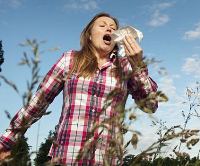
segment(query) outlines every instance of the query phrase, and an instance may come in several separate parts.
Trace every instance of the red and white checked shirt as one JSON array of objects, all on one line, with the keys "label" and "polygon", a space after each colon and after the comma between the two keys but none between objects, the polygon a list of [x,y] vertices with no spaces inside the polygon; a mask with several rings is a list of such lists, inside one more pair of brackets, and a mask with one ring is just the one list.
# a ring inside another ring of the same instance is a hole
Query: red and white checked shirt
[{"label": "red and white checked shirt", "polygon": [[[63,54],[62,56],[53,66],[44,78],[36,93],[27,107],[22,109],[14,116],[8,129],[5,134],[0,137],[0,142],[5,148],[10,149],[15,143],[20,134],[20,130],[13,130],[13,128],[17,129],[21,128],[24,123],[29,126],[40,118],[44,113],[49,105],[59,93],[63,90],[63,106],[57,130],[56,139],[55,141],[57,145],[53,144],[51,147],[49,154],[54,162],[54,163],[62,165],[103,165],[103,156],[108,145],[108,139],[110,136],[107,131],[103,131],[100,136],[102,141],[99,142],[95,150],[91,148],[86,158],[75,163],[76,158],[81,148],[83,148],[84,144],[88,137],[95,122],[101,123],[101,121],[112,116],[114,112],[114,105],[120,100],[126,100],[127,94],[131,94],[133,98],[138,101],[144,98],[151,92],[155,92],[157,89],[157,85],[148,75],[147,69],[143,70],[139,73],[136,73],[132,75],[131,79],[125,80],[120,85],[118,80],[111,73],[111,71],[115,66],[112,58],[96,71],[96,74],[90,78],[77,77],[75,73],[69,78],[65,78],[72,64],[72,60],[74,55],[74,51],[70,51]],[[104,112],[97,116],[97,114],[101,112],[107,95],[114,89],[119,87],[123,88],[124,93],[115,100],[108,106]],[[123,70],[123,74],[127,75],[133,71],[127,58],[125,57],[119,59]],[[152,106],[155,110],[157,107],[157,102]],[[115,165],[117,161],[113,160],[111,165]],[[95,136],[98,136],[98,130]]]}]

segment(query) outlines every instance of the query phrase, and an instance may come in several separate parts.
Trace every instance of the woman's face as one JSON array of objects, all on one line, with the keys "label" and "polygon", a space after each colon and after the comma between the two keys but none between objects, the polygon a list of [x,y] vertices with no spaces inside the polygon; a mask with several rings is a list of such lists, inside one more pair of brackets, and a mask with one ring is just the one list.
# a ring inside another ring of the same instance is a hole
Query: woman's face
[{"label": "woman's face", "polygon": [[91,32],[90,39],[96,51],[101,55],[106,55],[106,56],[110,54],[110,53],[113,49],[115,45],[114,41],[111,39],[111,35],[117,28],[117,26],[114,20],[108,17],[104,16],[102,16],[95,20],[95,21],[91,30]]}]

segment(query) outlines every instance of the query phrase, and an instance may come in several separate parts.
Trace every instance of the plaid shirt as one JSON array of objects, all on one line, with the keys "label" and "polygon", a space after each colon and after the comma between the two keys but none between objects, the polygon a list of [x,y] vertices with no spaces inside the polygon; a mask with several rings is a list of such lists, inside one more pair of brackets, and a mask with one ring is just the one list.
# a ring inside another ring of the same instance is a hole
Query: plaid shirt
[{"label": "plaid shirt", "polygon": [[[63,54],[62,56],[53,66],[44,78],[37,91],[28,106],[21,109],[14,117],[11,122],[9,127],[4,135],[1,136],[0,141],[5,148],[10,149],[15,143],[17,139],[22,133],[20,129],[24,124],[26,129],[27,128],[44,114],[48,106],[59,93],[63,90],[63,106],[57,129],[56,139],[54,144],[52,144],[49,154],[52,158],[52,162],[59,164],[70,165],[74,164],[79,151],[83,148],[84,144],[91,134],[91,130],[96,122],[101,123],[101,121],[112,116],[114,112],[114,105],[120,100],[126,100],[128,94],[131,94],[135,101],[139,101],[147,96],[151,92],[155,92],[157,89],[157,85],[148,75],[147,69],[146,69],[131,75],[133,76],[128,80],[124,80],[120,85],[117,78],[113,75],[111,71],[115,66],[113,58],[112,58],[96,71],[95,75],[90,78],[77,77],[75,73],[69,78],[65,77],[71,67],[72,61],[74,54],[72,50]],[[108,132],[104,131],[99,135],[99,130],[94,132],[93,138],[101,137],[101,140],[96,147],[96,149],[90,149],[86,158],[78,161],[75,165],[103,165],[103,155],[105,154],[109,138],[111,136]],[[102,110],[108,94],[116,88],[123,88],[123,95],[116,97],[100,116],[97,116]],[[126,57],[119,59],[123,70],[123,74],[126,75],[133,72],[130,64]],[[157,107],[157,102],[150,105],[155,111]],[[111,165],[116,165],[116,160],[111,161]]]}]

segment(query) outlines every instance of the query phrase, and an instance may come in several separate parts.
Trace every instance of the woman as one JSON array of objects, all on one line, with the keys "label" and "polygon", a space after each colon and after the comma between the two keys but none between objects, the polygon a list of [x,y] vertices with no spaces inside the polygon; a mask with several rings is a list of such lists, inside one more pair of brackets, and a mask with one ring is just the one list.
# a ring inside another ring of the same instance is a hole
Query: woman
[{"label": "woman", "polygon": [[[62,111],[56,133],[56,137],[54,143],[51,147],[49,154],[52,158],[51,162],[60,165],[103,165],[103,159],[109,145],[109,141],[112,136],[110,132],[94,130],[94,125],[99,124],[106,118],[108,119],[116,114],[115,107],[117,103],[125,103],[128,94],[131,94],[136,103],[144,102],[143,109],[150,109],[153,113],[157,108],[157,103],[155,100],[150,102],[144,100],[151,93],[157,91],[157,84],[148,76],[147,69],[142,60],[142,50],[135,40],[132,35],[126,36],[123,40],[125,49],[126,57],[119,58],[117,52],[117,47],[111,38],[111,34],[118,29],[118,21],[107,13],[100,13],[95,16],[85,28],[82,33],[80,41],[81,47],[81,51],[71,51],[64,53],[47,74],[38,89],[35,95],[27,107],[21,109],[12,120],[9,129],[0,139],[0,146],[1,156],[4,157],[10,153],[8,152],[15,143],[20,134],[24,134],[23,128],[27,128],[44,114],[48,106],[59,93],[63,89],[63,104]],[[77,159],[79,153],[84,151],[85,143],[89,139],[97,143],[81,158]],[[119,93],[113,97],[110,103],[105,107],[108,97],[112,91],[119,89],[124,93]],[[111,157],[109,165],[116,165],[116,159]],[[128,79],[122,79],[123,76],[129,76]],[[102,141],[97,141],[100,137]]]}]

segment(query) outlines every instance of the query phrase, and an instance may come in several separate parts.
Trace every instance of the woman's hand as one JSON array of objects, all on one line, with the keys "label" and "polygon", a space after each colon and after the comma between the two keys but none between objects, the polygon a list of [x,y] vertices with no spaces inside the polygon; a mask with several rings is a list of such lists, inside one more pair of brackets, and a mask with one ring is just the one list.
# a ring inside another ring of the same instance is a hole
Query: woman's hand
[{"label": "woman's hand", "polygon": [[140,61],[142,60],[142,56],[143,52],[141,48],[137,42],[132,35],[126,35],[124,39],[123,38],[125,52],[126,54],[127,55],[134,58],[134,60],[139,62]]},{"label": "woman's hand", "polygon": [[133,67],[136,68],[141,68],[145,66],[144,62],[143,61],[143,51],[137,42],[132,35],[126,35],[124,39],[123,38],[125,52],[128,57],[129,60],[132,66],[133,69]]},{"label": "woman's hand", "polygon": [[2,161],[8,157],[11,153],[10,151],[6,151],[4,147],[0,144],[0,161]]}]

